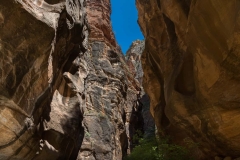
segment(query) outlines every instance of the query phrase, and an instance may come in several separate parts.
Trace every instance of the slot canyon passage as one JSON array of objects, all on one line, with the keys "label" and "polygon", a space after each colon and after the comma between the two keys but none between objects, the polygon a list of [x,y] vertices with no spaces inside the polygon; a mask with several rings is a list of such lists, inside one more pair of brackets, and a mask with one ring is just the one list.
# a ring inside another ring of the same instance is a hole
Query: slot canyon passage
[{"label": "slot canyon passage", "polygon": [[[138,22],[145,37],[144,41],[134,41],[125,56],[121,51],[113,33],[110,19],[111,9],[110,0],[0,0],[0,129],[0,160],[7,160],[77,160],[120,160],[127,155],[134,152],[134,135],[140,131],[145,136],[151,134],[156,135],[160,144],[162,137],[168,136],[171,143],[188,149],[189,159],[204,160],[240,160],[240,154],[240,24],[240,0],[135,0],[138,11]],[[170,159],[167,154],[157,159]]]}]

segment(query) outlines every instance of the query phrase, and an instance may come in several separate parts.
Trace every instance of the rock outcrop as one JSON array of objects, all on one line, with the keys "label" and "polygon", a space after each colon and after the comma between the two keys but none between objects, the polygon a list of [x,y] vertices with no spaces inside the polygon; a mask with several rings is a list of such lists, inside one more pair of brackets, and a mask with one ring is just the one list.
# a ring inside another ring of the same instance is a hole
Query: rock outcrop
[{"label": "rock outcrop", "polygon": [[[134,131],[138,130],[142,131],[145,137],[154,136],[155,132],[155,123],[153,118],[150,112],[150,101],[149,97],[145,92],[142,86],[143,76],[144,75],[142,67],[141,57],[145,47],[145,41],[137,40],[132,43],[132,44],[126,53],[126,62],[128,66],[129,70],[129,71],[133,76],[140,84],[141,88],[141,93],[138,99],[139,106],[138,107],[135,112],[135,117],[139,118],[137,119],[142,119],[143,125],[139,124],[140,125],[133,125],[136,127],[132,130],[134,130],[132,134],[136,133]],[[139,121],[137,122],[142,122],[140,121]]]},{"label": "rock outcrop", "polygon": [[143,85],[151,100],[151,112],[154,118],[160,134],[168,134],[172,135],[174,141],[179,143],[190,142],[197,145],[192,154],[201,159],[212,159],[216,156],[224,157],[228,156],[235,157],[240,157],[240,117],[239,110],[240,96],[239,92],[240,88],[240,64],[240,13],[240,1],[236,0],[220,1],[214,0],[137,0],[137,5],[139,13],[139,23],[146,39],[145,44],[145,50],[142,57],[144,74]]},{"label": "rock outcrop", "polygon": [[129,127],[133,108],[137,106],[137,100],[140,89],[140,85],[129,72],[124,57],[118,48],[111,30],[110,19],[110,4],[109,0],[38,0],[9,0],[0,2],[0,76],[0,156],[0,160],[11,159],[47,159],[51,160],[55,159],[108,160],[120,160],[130,147],[130,139]]},{"label": "rock outcrop", "polygon": [[144,49],[145,45],[145,42],[143,41],[137,40],[135,41],[134,41],[126,53],[126,58],[127,64],[129,68],[130,72],[136,80],[140,83],[142,83],[143,73],[141,59],[142,53]]}]

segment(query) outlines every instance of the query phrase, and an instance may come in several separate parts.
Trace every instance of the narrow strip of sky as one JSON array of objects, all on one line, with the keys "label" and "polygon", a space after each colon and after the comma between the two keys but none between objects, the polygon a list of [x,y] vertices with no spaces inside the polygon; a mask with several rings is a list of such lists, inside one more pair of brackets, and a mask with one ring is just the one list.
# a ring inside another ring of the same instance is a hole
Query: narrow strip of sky
[{"label": "narrow strip of sky", "polygon": [[140,30],[139,26],[137,22],[138,16],[137,10],[135,4],[135,0],[111,0],[111,4],[112,10],[111,18],[113,30],[117,41],[125,55],[126,52],[129,48],[132,42],[138,39],[143,40],[144,38]]}]

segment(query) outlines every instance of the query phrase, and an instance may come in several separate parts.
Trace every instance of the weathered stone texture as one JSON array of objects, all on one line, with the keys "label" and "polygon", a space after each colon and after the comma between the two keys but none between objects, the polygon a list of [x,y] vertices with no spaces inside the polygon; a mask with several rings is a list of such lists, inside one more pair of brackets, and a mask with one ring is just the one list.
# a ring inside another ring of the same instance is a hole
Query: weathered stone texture
[{"label": "weathered stone texture", "polygon": [[145,42],[143,41],[137,40],[133,42],[129,49],[126,53],[126,60],[130,71],[134,78],[141,84],[142,84],[143,73],[141,60],[141,56],[145,46]]},{"label": "weathered stone texture", "polygon": [[130,129],[131,134],[130,135],[130,143],[132,146],[131,150],[136,144],[134,144],[133,140],[133,136],[139,136],[139,133],[142,133],[144,137],[150,137],[155,136],[155,123],[153,118],[150,112],[150,100],[148,96],[145,92],[142,86],[143,74],[141,59],[141,57],[145,47],[145,41],[137,40],[132,43],[132,44],[126,53],[126,56],[125,56],[129,71],[133,76],[139,83],[141,87],[141,92],[138,97],[137,104],[134,109],[134,111],[132,114],[131,122],[132,126]]},{"label": "weathered stone texture", "polygon": [[120,160],[130,147],[127,136],[129,128],[130,118],[138,96],[140,88],[139,84],[128,72],[124,57],[117,47],[111,28],[110,19],[110,0],[97,1],[79,0],[56,0],[52,1],[32,0],[11,0],[7,1],[0,1],[0,73],[1,77],[0,86],[0,159],[41,159],[63,159],[100,160],[105,159]]},{"label": "weathered stone texture", "polygon": [[146,39],[145,44],[145,50],[142,57],[144,74],[144,88],[150,97],[151,101],[151,112],[155,119],[156,124],[159,130],[171,135],[175,138],[175,141],[181,144],[187,139],[199,144],[199,149],[196,157],[204,159],[211,159],[218,155],[235,157],[240,156],[239,104],[240,100],[240,96],[239,91],[240,87],[239,56],[240,2],[237,0],[222,1],[214,0],[137,0],[137,5],[139,13],[139,23]]},{"label": "weathered stone texture", "polygon": [[89,28],[91,30],[90,35],[90,39],[92,40],[103,41],[106,43],[108,43],[114,47],[116,47],[117,46],[115,38],[113,33],[111,24],[110,19],[111,9],[110,0],[86,0],[87,16],[88,21],[90,25]]}]

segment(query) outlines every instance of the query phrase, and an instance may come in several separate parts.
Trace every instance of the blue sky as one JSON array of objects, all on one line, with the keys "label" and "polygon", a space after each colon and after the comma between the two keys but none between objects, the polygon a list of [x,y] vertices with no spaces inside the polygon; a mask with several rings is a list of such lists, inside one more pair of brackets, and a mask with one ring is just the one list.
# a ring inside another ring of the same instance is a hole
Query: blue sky
[{"label": "blue sky", "polygon": [[112,13],[111,18],[113,30],[118,43],[120,45],[123,52],[124,53],[126,53],[132,42],[133,41],[138,39],[143,40],[144,38],[138,25],[137,21],[138,15],[137,10],[135,4],[135,0],[111,0],[112,9]]}]

